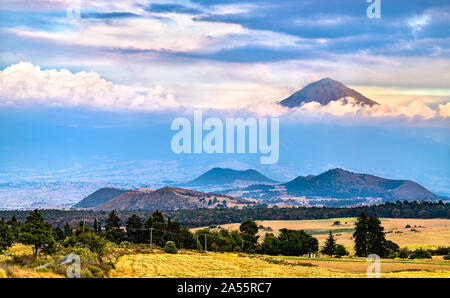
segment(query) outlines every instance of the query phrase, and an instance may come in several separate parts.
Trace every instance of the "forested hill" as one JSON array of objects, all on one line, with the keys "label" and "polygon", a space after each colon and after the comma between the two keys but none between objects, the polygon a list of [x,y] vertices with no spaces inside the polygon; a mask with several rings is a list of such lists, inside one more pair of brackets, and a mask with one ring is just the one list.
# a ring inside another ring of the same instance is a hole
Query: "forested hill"
[{"label": "forested hill", "polygon": [[[320,219],[344,217],[357,217],[362,211],[368,215],[375,215],[379,217],[398,218],[450,218],[450,203],[412,202],[398,202],[394,203],[386,203],[381,205],[346,208],[314,207],[276,208],[256,208],[234,209],[205,209],[183,210],[163,211],[164,215],[173,219],[188,227],[194,227],[225,224],[228,223],[238,223],[250,218],[254,220],[290,220],[313,219]],[[80,211],[42,210],[41,212],[46,221],[50,222],[54,226],[62,226],[67,222],[75,226],[81,221],[85,221],[91,226],[96,218],[103,224],[110,212],[104,211]],[[9,220],[14,214],[20,222],[24,222],[29,211],[0,211],[0,217]],[[146,218],[154,212],[150,210],[140,210],[138,211],[119,211],[118,214],[122,221],[121,225],[131,214],[135,213]]]}]

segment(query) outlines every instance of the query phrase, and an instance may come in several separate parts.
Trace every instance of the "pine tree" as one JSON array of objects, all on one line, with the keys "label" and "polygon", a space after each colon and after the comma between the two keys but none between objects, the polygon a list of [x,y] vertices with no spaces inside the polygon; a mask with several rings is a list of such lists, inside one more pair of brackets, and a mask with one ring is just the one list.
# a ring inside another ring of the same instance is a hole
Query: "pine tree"
[{"label": "pine tree", "polygon": [[384,230],[379,219],[376,217],[369,217],[368,222],[368,231],[367,250],[367,254],[376,254],[383,258],[386,254],[386,242]]},{"label": "pine tree", "polygon": [[5,223],[3,219],[0,219],[0,253],[12,246],[14,240],[14,236],[12,228],[7,224]]},{"label": "pine tree", "polygon": [[56,241],[63,241],[65,239],[63,230],[59,227],[57,227],[52,230],[52,232],[53,236]]},{"label": "pine tree", "polygon": [[15,243],[16,241],[17,243],[18,239],[20,230],[21,226],[21,225],[18,221],[15,215],[11,216],[13,217],[6,223],[11,227],[13,234]]},{"label": "pine tree", "polygon": [[33,246],[33,255],[36,257],[40,249],[45,249],[49,252],[55,245],[55,240],[52,234],[51,225],[45,222],[39,210],[35,210],[30,212],[23,227],[20,232],[19,237],[19,241],[24,244]]},{"label": "pine tree", "polygon": [[241,223],[240,228],[239,228],[242,233],[242,237],[244,241],[244,250],[249,252],[253,252],[256,249],[259,236],[255,235],[258,233],[258,227],[256,223],[252,220],[248,219]]},{"label": "pine tree", "polygon": [[64,228],[64,236],[65,238],[71,236],[72,234],[72,229],[69,224],[70,223],[65,223]]},{"label": "pine tree", "polygon": [[328,238],[326,240],[325,245],[322,250],[321,252],[327,255],[332,256],[335,254],[336,246],[336,242],[331,231],[330,230]]},{"label": "pine tree", "polygon": [[101,226],[97,219],[96,218],[94,219],[93,230],[95,233],[100,235],[101,233]]},{"label": "pine tree", "polygon": [[359,216],[355,225],[355,231],[353,235],[355,243],[355,255],[357,256],[364,257],[368,255],[367,251],[368,237],[368,217],[363,213],[362,212]]},{"label": "pine tree", "polygon": [[388,251],[387,246],[388,244],[385,238],[385,233],[380,221],[378,217],[375,216],[367,217],[363,212],[358,218],[355,231],[353,235],[355,239],[355,254],[358,256],[366,256],[370,254],[376,254],[381,257],[385,257]]},{"label": "pine tree", "polygon": [[120,228],[120,221],[121,221],[116,212],[116,211],[113,210],[109,215],[108,220],[107,218],[105,227],[106,235],[106,239],[117,244],[119,244],[123,241],[124,237],[122,230]]},{"label": "pine tree", "polygon": [[165,235],[164,240],[165,242],[170,241],[172,241],[176,243],[177,247],[181,248],[180,234],[181,230],[181,224],[176,221],[171,220],[170,216],[169,218],[168,216],[166,231],[167,229],[167,233]]},{"label": "pine tree", "polygon": [[134,214],[132,214],[128,219],[126,224],[127,236],[128,241],[135,243],[140,243],[144,242],[144,227],[142,221],[142,220],[138,215]]},{"label": "pine tree", "polygon": [[[145,224],[145,228],[149,230],[151,228],[153,228],[152,237],[152,242],[157,245],[163,247],[165,244],[164,237],[167,226],[167,224],[165,221],[163,214],[158,210],[156,210],[152,215],[146,222]],[[146,234],[146,239],[150,240],[150,235],[148,231]]]}]

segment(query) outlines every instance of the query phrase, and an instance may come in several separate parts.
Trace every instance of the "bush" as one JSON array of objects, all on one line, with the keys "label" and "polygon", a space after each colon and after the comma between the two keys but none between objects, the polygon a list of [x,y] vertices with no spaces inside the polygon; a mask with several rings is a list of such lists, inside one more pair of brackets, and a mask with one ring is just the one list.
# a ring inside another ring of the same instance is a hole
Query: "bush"
[{"label": "bush", "polygon": [[443,260],[450,260],[450,254],[449,255],[445,255],[443,258],[445,259]]},{"label": "bush", "polygon": [[400,246],[395,243],[389,240],[386,240],[385,245],[385,252],[384,257],[392,258],[396,258],[397,257],[400,250]]},{"label": "bush", "polygon": [[108,241],[105,246],[105,249],[108,250],[113,250],[118,248],[118,245],[116,243],[112,242],[110,242]]},{"label": "bush", "polygon": [[340,257],[349,255],[349,253],[343,245],[337,244],[334,253],[337,257],[341,258]]},{"label": "bush", "polygon": [[450,255],[450,247],[438,247],[438,248],[434,250],[430,249],[428,251],[433,255]]},{"label": "bush", "polygon": [[407,259],[409,257],[410,253],[409,249],[407,248],[403,248],[399,250],[398,257],[403,259]]},{"label": "bush", "polygon": [[101,256],[105,253],[106,240],[102,237],[98,235],[92,230],[88,226],[84,226],[79,228],[70,236],[65,239],[63,244],[66,248],[70,246],[76,248],[87,248],[93,252],[94,252]]},{"label": "bush", "polygon": [[386,250],[385,257],[388,258],[393,259],[397,258],[399,254],[397,254],[399,253],[391,249],[387,248]]},{"label": "bush", "polygon": [[119,248],[131,248],[131,243],[128,241],[123,241],[119,244]]},{"label": "bush", "polygon": [[165,244],[164,249],[163,247],[164,252],[172,254],[176,254],[177,252],[178,251],[176,246],[174,242],[172,241],[167,241]]},{"label": "bush", "polygon": [[411,259],[431,259],[432,257],[431,253],[426,250],[419,248],[412,252],[409,257]]}]

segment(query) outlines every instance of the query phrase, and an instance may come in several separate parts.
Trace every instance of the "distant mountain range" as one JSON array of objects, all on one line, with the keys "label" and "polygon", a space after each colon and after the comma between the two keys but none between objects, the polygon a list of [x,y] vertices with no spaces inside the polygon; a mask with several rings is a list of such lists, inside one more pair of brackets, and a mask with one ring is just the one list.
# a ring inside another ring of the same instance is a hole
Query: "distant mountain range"
[{"label": "distant mountain range", "polygon": [[[138,210],[142,209],[151,210],[165,210],[188,209],[208,208],[231,207],[241,208],[245,206],[250,206],[255,204],[255,202],[222,194],[205,193],[187,189],[170,187],[164,187],[158,190],[148,189],[128,190],[105,188],[98,190],[87,197],[74,206],[74,208],[86,208],[105,211],[116,210]],[[116,189],[117,196],[111,197]],[[107,195],[110,199],[106,200]]]},{"label": "distant mountain range", "polygon": [[239,171],[230,169],[214,168],[188,183],[195,185],[227,184],[243,180],[257,182],[252,185],[228,190],[221,194],[208,193],[183,188],[171,187],[164,187],[158,190],[148,189],[126,189],[104,188],[97,190],[72,207],[77,208],[88,208],[98,210],[123,210],[154,209],[168,210],[225,207],[235,207],[240,208],[256,204],[255,202],[281,206],[288,205],[321,205],[342,206],[360,204],[370,204],[389,201],[404,200],[412,201],[427,200],[436,200],[440,198],[417,183],[409,180],[393,180],[366,174],[354,173],[337,168],[329,170],[319,175],[300,176],[286,183],[278,183],[254,170]]},{"label": "distant mountain range", "polygon": [[259,172],[255,170],[251,169],[243,170],[236,170],[227,168],[223,168],[215,167],[206,172],[193,180],[187,183],[186,182],[186,186],[199,186],[220,185],[240,183],[243,184],[254,184],[273,183],[278,182],[265,176]]},{"label": "distant mountain range", "polygon": [[286,202],[293,204],[301,202],[305,203],[317,201],[321,204],[327,205],[327,201],[335,206],[341,202],[343,206],[347,201],[355,205],[360,199],[361,203],[368,202],[406,200],[410,201],[429,200],[437,200],[439,197],[417,183],[409,180],[395,180],[383,178],[367,174],[360,174],[351,172],[336,168],[325,172],[319,175],[300,176],[286,183],[273,186],[261,185],[253,185],[242,189],[227,191],[228,194],[241,197],[253,198],[257,199],[261,203],[277,203]]},{"label": "distant mountain range", "polygon": [[332,101],[334,101],[351,97],[355,99],[357,104],[372,106],[378,104],[378,103],[364,96],[358,92],[345,86],[344,84],[329,78],[325,78],[318,81],[311,83],[280,102],[283,105],[287,107],[292,108],[299,106],[304,103],[315,101],[322,105],[326,105]]},{"label": "distant mountain range", "polygon": [[124,193],[134,191],[132,190],[126,189],[122,189],[107,187],[99,189],[98,190],[89,195],[73,206],[75,208],[92,208],[107,202],[116,197]]}]

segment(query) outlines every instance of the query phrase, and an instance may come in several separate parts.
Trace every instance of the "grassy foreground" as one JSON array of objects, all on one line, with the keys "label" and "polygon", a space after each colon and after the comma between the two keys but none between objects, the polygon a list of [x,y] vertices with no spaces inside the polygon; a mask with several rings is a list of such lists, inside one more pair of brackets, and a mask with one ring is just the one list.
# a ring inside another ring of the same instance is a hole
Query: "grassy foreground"
[{"label": "grassy foreground", "polygon": [[[331,258],[309,259],[305,257],[279,257],[238,253],[217,253],[211,252],[205,253],[182,250],[175,254],[169,254],[157,249],[120,249],[116,248],[111,253],[116,258],[110,259],[113,268],[105,275],[97,276],[82,273],[82,277],[146,278],[175,278],[179,277],[190,278],[298,278],[349,278],[366,277],[367,264],[364,258],[347,257],[340,259]],[[446,261],[441,257],[434,257],[430,260],[388,259],[381,260],[381,277],[392,278],[450,278],[450,261]],[[11,262],[16,257],[21,257],[25,259],[31,254],[31,247],[22,245],[16,245],[9,249],[7,254],[0,255],[0,278],[8,277],[23,278],[56,278],[65,277],[65,268],[56,270],[49,268],[36,270],[36,263],[26,266]],[[82,256],[82,268],[94,265]],[[37,261],[37,264],[43,264],[49,261],[49,257]]]},{"label": "grassy foreground", "polygon": [[6,277],[15,278],[61,278],[65,276],[47,271],[41,271],[35,270],[31,268],[26,268],[22,266],[7,263],[15,256],[27,256],[32,254],[32,250],[30,246],[20,245],[15,245],[9,249],[7,254],[0,255],[0,278],[8,278]]},{"label": "grassy foreground", "polygon": [[[127,255],[120,257],[116,265],[116,269],[110,272],[110,277],[139,277],[162,278],[166,277],[173,278],[179,277],[188,278],[317,278],[339,278],[366,277],[366,271],[368,264],[362,259],[334,259],[314,260],[303,258],[284,258],[227,253],[198,253],[187,252],[176,254],[151,254]],[[390,260],[389,262],[382,261],[381,267],[382,271],[381,277],[403,277],[417,278],[421,277],[432,278],[450,278],[450,262],[438,262],[430,261],[425,264],[419,260],[395,261]]]}]

